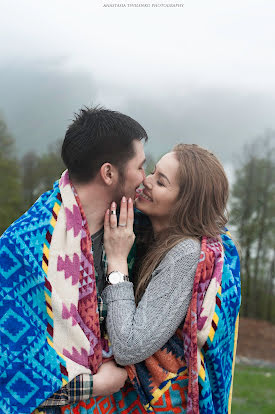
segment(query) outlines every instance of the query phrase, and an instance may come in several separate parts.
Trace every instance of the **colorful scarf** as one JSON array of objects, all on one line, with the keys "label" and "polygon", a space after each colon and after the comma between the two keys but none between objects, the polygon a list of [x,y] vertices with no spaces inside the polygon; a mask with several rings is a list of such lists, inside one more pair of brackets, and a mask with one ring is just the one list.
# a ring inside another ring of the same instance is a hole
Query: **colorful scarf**
[{"label": "colorful scarf", "polygon": [[91,250],[91,240],[86,219],[78,198],[69,180],[68,172],[65,170],[59,182],[55,183],[53,190],[43,194],[27,212],[9,227],[0,240],[0,272],[1,276],[0,303],[0,331],[1,335],[0,352],[0,413],[7,414],[30,413],[44,401],[74,377],[82,373],[95,373],[102,362],[102,346],[106,351],[106,343],[101,342],[97,304],[97,295],[93,256]]},{"label": "colorful scarf", "polygon": [[130,414],[160,413],[205,414],[225,414],[230,413],[237,336],[238,332],[238,316],[241,298],[240,285],[240,267],[238,253],[229,233],[221,235],[221,241],[203,237],[201,245],[201,253],[194,281],[192,297],[185,321],[172,338],[158,351],[143,362],[127,367],[128,374],[133,386],[128,384],[119,392],[110,397],[94,398],[88,401],[62,408],[62,414],[78,414],[82,413],[95,414],[111,413]]}]

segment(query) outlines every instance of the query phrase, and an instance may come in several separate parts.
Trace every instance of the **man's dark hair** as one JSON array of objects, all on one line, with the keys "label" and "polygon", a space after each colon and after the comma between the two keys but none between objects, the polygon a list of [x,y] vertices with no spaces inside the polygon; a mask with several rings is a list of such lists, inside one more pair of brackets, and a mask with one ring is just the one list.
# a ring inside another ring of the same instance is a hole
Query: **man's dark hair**
[{"label": "man's dark hair", "polygon": [[102,165],[107,161],[117,167],[120,172],[128,161],[134,157],[135,153],[133,145],[134,140],[143,140],[147,141],[148,137],[146,132],[142,126],[136,121],[130,117],[118,112],[105,109],[99,106],[95,107],[81,109],[70,126],[67,129],[63,143],[61,156],[69,172],[71,178],[77,182],[82,183],[88,182],[95,177]]}]

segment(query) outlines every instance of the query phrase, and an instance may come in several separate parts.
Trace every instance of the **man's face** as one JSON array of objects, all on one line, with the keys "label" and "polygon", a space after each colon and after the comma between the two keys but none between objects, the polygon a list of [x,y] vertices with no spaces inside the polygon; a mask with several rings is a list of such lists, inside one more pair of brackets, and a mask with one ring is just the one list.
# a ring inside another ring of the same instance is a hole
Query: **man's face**
[{"label": "man's face", "polygon": [[138,140],[133,140],[133,146],[135,154],[133,158],[127,162],[122,172],[123,176],[121,182],[119,182],[115,192],[114,200],[119,203],[123,195],[127,198],[131,197],[134,200],[136,196],[136,191],[145,178],[145,173],[143,167],[145,160],[145,156],[142,142]]}]

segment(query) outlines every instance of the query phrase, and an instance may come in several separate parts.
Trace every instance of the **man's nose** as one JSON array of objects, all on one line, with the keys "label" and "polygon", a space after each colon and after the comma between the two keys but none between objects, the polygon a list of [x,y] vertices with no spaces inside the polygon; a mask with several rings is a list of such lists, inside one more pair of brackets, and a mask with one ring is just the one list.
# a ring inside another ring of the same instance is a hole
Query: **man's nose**
[{"label": "man's nose", "polygon": [[143,180],[143,182],[146,177],[146,173],[145,175],[144,167],[142,170]]},{"label": "man's nose", "polygon": [[144,187],[146,187],[151,190],[152,189],[152,185],[150,181],[150,179],[148,179],[148,176],[144,178],[143,183]]}]

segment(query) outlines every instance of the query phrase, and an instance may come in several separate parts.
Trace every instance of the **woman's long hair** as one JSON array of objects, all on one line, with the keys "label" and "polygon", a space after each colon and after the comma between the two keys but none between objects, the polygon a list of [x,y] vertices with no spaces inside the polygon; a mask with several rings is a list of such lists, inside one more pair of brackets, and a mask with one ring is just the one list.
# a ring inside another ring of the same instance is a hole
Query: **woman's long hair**
[{"label": "woman's long hair", "polygon": [[179,166],[177,177],[180,189],[179,194],[172,212],[171,213],[167,229],[153,236],[151,231],[151,241],[147,238],[146,243],[150,247],[141,264],[139,269],[138,280],[136,290],[136,302],[140,300],[150,280],[153,271],[157,267],[168,251],[183,239],[190,238],[200,240],[202,236],[218,238],[220,234],[224,232],[224,227],[228,220],[226,208],[229,192],[229,187],[227,177],[221,164],[213,154],[200,146],[193,144],[178,144],[172,150],[175,154],[179,162]]}]

